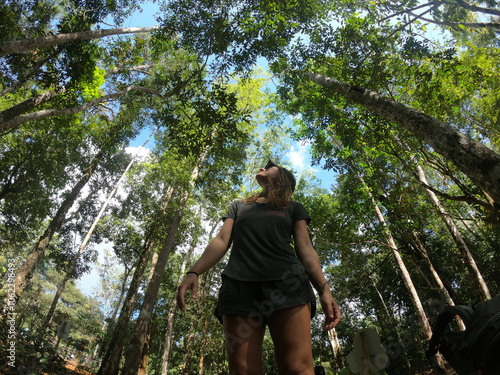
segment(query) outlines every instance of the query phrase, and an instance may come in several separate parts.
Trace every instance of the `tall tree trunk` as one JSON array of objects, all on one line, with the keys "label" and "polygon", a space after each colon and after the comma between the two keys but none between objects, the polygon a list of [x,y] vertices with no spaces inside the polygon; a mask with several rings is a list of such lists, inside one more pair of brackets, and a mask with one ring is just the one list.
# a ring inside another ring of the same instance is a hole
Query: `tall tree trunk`
[{"label": "tall tree trunk", "polygon": [[426,248],[423,245],[418,237],[418,235],[414,229],[411,233],[411,241],[415,247],[419,252],[425,264],[430,272],[435,283],[442,297],[446,304],[451,306],[455,304],[452,298],[441,279],[430,258]]},{"label": "tall tree trunk", "polygon": [[[212,315],[212,311],[203,308],[204,301],[207,301],[207,294],[209,294],[204,291],[208,290],[208,287],[202,290],[202,298],[199,303],[200,304],[199,309],[204,311],[203,316],[202,333],[201,338],[201,342],[199,350],[199,368],[198,375],[203,375],[204,371],[205,359],[205,353],[208,341],[208,329],[210,320]],[[206,273],[206,277],[203,281],[205,285],[212,285],[213,283],[214,272],[213,269]],[[215,229],[215,225],[213,228]]]},{"label": "tall tree trunk", "polygon": [[122,371],[122,375],[137,375],[141,356],[147,334],[150,328],[153,310],[156,300],[165,268],[167,264],[182,217],[182,212],[187,202],[189,194],[187,191],[181,199],[180,205],[170,225],[169,232],[162,248],[160,252],[154,275],[147,288],[142,307],[138,318],[135,324],[135,328],[129,345],[129,349],[125,358],[125,363]]},{"label": "tall tree trunk", "polygon": [[[100,367],[98,371],[98,375],[117,375],[119,372],[119,367],[128,329],[129,322],[136,296],[154,246],[154,234],[157,223],[153,222],[145,242],[143,249],[138,259],[133,278],[132,279],[122,308],[111,339],[110,343]],[[164,195],[160,204],[160,209],[167,206],[172,197],[174,191],[173,187],[168,187]]]},{"label": "tall tree trunk", "polygon": [[180,200],[178,208],[171,223],[167,237],[160,252],[158,262],[151,282],[148,286],[140,313],[135,325],[134,333],[131,339],[128,352],[126,356],[122,375],[136,375],[139,367],[140,356],[151,322],[153,309],[156,303],[157,297],[165,269],[176,238],[184,210],[187,204],[191,191],[198,176],[200,168],[208,153],[208,146],[201,154],[195,167],[191,175],[188,190],[183,195]]},{"label": "tall tree trunk", "polygon": [[[375,280],[371,277],[369,277],[372,284],[383,307],[386,317],[388,323],[393,327],[397,327],[397,322],[395,318],[393,313],[391,313],[388,307],[382,294],[377,286]],[[408,360],[408,354],[407,356],[406,346],[403,341],[399,332],[396,328],[393,328],[397,338],[398,343],[401,349],[406,366],[410,368],[411,366]]]},{"label": "tall tree trunk", "polygon": [[[196,336],[194,332],[199,332],[198,328],[201,320],[197,317],[191,320],[191,327],[185,341],[185,345],[184,352],[185,350],[184,362],[181,373],[184,375],[190,375],[194,372],[192,369],[192,360],[194,352],[194,345]],[[205,302],[205,296],[207,288],[200,288],[198,296],[196,300],[196,307],[197,311],[200,311]],[[204,273],[205,280],[210,277],[211,272]]]},{"label": "tall tree trunk", "polygon": [[[450,306],[454,306],[455,304],[450,294],[446,288],[434,266],[429,257],[427,250],[420,241],[416,232],[412,230],[412,236],[414,245],[418,249],[431,273],[441,295],[446,304]],[[460,317],[456,315],[456,321],[458,326],[461,330],[465,330],[466,328],[464,323]]]},{"label": "tall tree trunk", "polygon": [[185,347],[185,351],[184,362],[181,374],[184,375],[191,375],[191,365],[192,361],[191,361],[193,354],[193,344],[195,336],[194,331],[195,331],[198,323],[193,321],[191,327],[190,333],[187,335]]},{"label": "tall tree trunk", "polygon": [[205,351],[207,344],[207,334],[209,323],[209,318],[210,320],[209,314],[205,311],[203,323],[202,335],[201,340],[200,350],[199,363],[199,368],[198,375],[203,375],[204,371],[205,357]]},{"label": "tall tree trunk", "polygon": [[[90,239],[96,228],[100,220],[117,191],[126,175],[137,159],[137,155],[131,159],[131,160],[115,184],[114,187],[101,207],[101,208],[88,231],[78,250],[72,259],[64,277],[56,292],[44,322],[44,326],[48,328],[60,297],[65,289],[66,284],[72,277],[78,261],[90,241]],[[143,147],[148,143],[154,131],[144,143]],[[103,151],[97,154],[102,156]]]},{"label": "tall tree trunk", "polygon": [[16,290],[15,291],[16,299],[19,299],[27,284],[32,277],[35,269],[40,260],[44,257],[45,251],[49,245],[55,233],[61,229],[67,214],[90,179],[97,167],[105,150],[100,150],[95,156],[88,167],[84,170],[81,178],[74,186],[69,194],[65,198],[61,204],[55,215],[29,255],[24,263],[17,272],[15,279]]},{"label": "tall tree trunk", "polygon": [[[169,358],[170,354],[172,337],[173,333],[173,329],[175,317],[175,313],[177,308],[177,302],[175,296],[171,302],[167,317],[167,328],[165,334],[164,348],[162,358],[161,370],[160,375],[168,375]],[[184,276],[187,265],[191,258],[195,248],[197,244],[193,243],[190,247],[183,260],[180,270],[178,283],[178,285]]]},{"label": "tall tree trunk", "polygon": [[43,119],[44,118],[59,116],[66,116],[78,113],[93,107],[99,104],[125,95],[132,91],[139,91],[160,96],[163,97],[158,91],[144,87],[135,85],[131,85],[117,92],[109,94],[96,98],[77,106],[68,108],[46,109],[28,113],[22,114],[4,121],[0,121],[0,135],[6,132],[16,128],[25,123],[30,121]]},{"label": "tall tree trunk", "polygon": [[[173,333],[173,329],[175,318],[175,314],[177,307],[177,303],[176,298],[173,298],[171,302],[168,314],[167,323],[167,328],[165,334],[164,348],[162,358],[161,372],[159,373],[162,375],[167,375],[169,366],[169,358],[171,349],[171,345]],[[184,276],[187,265],[190,261],[193,253],[196,247],[196,243],[193,243],[190,247],[183,260],[180,271],[179,276],[178,284],[180,283]],[[209,234],[207,238],[211,239],[216,228],[217,228],[217,224],[213,225]],[[200,215],[203,208],[200,205]]]},{"label": "tall tree trunk", "polygon": [[462,258],[466,266],[480,296],[484,300],[492,298],[490,292],[474,259],[457,226],[448,214],[436,195],[431,189],[427,188],[428,184],[423,168],[419,165],[417,165],[418,177],[432,201],[438,210],[450,233],[462,256]]},{"label": "tall tree trunk", "polygon": [[419,322],[426,340],[430,340],[432,335],[432,331],[418,294],[411,279],[411,277],[402,258],[398,248],[382,213],[379,207],[362,176],[358,172],[358,177],[370,198],[378,218],[383,228],[386,235],[388,245],[392,252],[403,281],[410,296]]},{"label": "tall tree trunk", "polygon": [[428,144],[437,152],[453,163],[493,200],[497,211],[500,207],[500,155],[489,149],[482,144],[457,131],[450,126],[407,106],[384,97],[377,93],[357,86],[353,86],[340,81],[313,73],[308,73],[309,79],[313,82],[334,92],[340,94],[358,104],[411,132],[414,136]]},{"label": "tall tree trunk", "polygon": [[121,306],[127,290],[127,282],[132,271],[132,269],[126,266],[125,265],[125,270],[123,276],[123,282],[121,283],[120,294],[115,307],[109,317],[110,321],[115,321]]},{"label": "tall tree trunk", "polygon": [[130,317],[132,313],[135,300],[147,265],[154,246],[154,242],[151,238],[147,238],[137,262],[133,276],[117,321],[107,349],[97,374],[100,375],[117,375],[119,371],[119,366],[122,354],[124,344],[126,339]]},{"label": "tall tree trunk", "polygon": [[[138,375],[147,375],[147,370],[149,354],[149,346],[151,331],[151,324],[147,333],[147,334],[142,351],[141,357],[139,365]],[[146,285],[149,285],[153,277],[154,271],[156,267],[157,261],[158,263],[159,254],[155,252],[153,256],[150,268],[149,276]]]},{"label": "tall tree trunk", "polygon": [[[112,322],[115,322],[119,311],[123,301],[125,297],[125,294],[127,290],[127,282],[130,275],[132,269],[127,267],[124,273],[123,281],[121,285],[120,294],[115,307],[112,312],[108,319],[105,320]],[[94,357],[102,358],[105,353],[105,349],[106,349],[104,345],[100,345],[99,350]],[[110,331],[113,329],[113,326],[108,324],[102,328]],[[107,337],[107,332],[106,335]]]}]

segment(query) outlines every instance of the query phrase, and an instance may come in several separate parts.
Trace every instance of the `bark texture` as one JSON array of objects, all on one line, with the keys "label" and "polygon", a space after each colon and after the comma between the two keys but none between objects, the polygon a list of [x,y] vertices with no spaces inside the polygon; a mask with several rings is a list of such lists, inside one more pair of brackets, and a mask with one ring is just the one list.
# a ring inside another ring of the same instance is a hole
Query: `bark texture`
[{"label": "bark texture", "polygon": [[500,155],[491,150],[479,142],[459,132],[450,126],[439,121],[423,113],[387,98],[377,93],[357,86],[353,86],[337,80],[313,73],[308,73],[310,80],[345,97],[409,131],[416,137],[429,145],[438,153],[450,161],[488,195],[493,199],[496,211],[500,208]]}]

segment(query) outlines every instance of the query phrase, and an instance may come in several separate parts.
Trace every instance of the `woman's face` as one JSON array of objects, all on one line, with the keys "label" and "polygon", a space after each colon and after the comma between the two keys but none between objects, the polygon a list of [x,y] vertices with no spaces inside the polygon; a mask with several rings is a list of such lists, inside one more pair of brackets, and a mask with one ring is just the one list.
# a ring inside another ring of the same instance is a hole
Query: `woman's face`
[{"label": "woman's face", "polygon": [[269,177],[276,177],[279,171],[279,167],[274,166],[267,169],[263,168],[261,168],[259,172],[256,176],[257,182],[258,180],[259,185],[264,186],[267,182]]}]

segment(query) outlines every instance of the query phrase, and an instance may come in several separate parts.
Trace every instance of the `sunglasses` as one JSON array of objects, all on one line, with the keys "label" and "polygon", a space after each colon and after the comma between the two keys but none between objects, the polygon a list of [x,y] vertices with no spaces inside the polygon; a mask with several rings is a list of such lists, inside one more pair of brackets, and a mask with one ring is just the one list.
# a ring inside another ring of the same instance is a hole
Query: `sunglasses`
[{"label": "sunglasses", "polygon": [[269,160],[265,167],[263,168],[267,170],[268,169],[274,167],[279,167],[279,166],[270,160]]}]

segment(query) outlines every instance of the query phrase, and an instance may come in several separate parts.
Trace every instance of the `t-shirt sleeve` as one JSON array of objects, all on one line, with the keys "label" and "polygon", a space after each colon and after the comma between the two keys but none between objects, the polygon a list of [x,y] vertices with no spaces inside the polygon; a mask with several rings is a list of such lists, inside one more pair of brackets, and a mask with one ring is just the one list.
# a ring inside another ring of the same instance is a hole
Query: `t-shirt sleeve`
[{"label": "t-shirt sleeve", "polygon": [[224,221],[228,218],[230,218],[234,220],[236,220],[237,210],[237,206],[238,208],[239,201],[234,201],[229,207],[227,213],[221,218],[223,222]]},{"label": "t-shirt sleeve", "polygon": [[309,224],[311,220],[311,219],[306,209],[302,204],[298,202],[294,202],[293,218],[293,222],[296,222],[302,220],[306,220],[307,224]]}]

